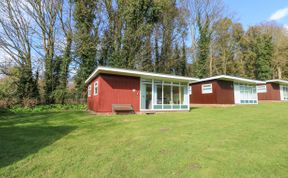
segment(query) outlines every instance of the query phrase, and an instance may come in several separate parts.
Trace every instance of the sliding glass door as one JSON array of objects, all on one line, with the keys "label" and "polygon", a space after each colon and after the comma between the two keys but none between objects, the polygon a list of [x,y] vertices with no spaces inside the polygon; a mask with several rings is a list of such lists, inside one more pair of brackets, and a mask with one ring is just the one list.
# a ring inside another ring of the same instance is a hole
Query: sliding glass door
[{"label": "sliding glass door", "polygon": [[141,83],[141,109],[152,109],[152,81],[150,80],[143,80]]},{"label": "sliding glass door", "polygon": [[256,90],[256,85],[240,84],[235,83],[234,86],[234,90],[235,104],[257,104],[258,102],[258,98]]},{"label": "sliding glass door", "polygon": [[282,85],[280,85],[280,90],[281,100],[286,101],[288,101],[288,86]]},{"label": "sliding glass door", "polygon": [[[141,79],[141,109],[165,110],[178,110],[189,109],[189,106],[188,83],[174,82],[165,81],[157,80],[151,80]],[[150,86],[152,86],[152,90],[151,92],[151,96],[149,92],[146,91],[149,90],[150,92]],[[150,104],[146,105],[148,104],[146,103],[152,103]]]}]

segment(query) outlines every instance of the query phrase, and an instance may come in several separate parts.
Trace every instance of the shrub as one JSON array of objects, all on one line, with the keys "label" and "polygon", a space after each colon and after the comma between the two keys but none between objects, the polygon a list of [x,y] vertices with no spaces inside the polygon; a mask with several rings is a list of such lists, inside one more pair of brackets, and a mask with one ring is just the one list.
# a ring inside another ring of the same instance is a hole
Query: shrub
[{"label": "shrub", "polygon": [[17,104],[15,103],[19,103],[18,102],[16,98],[4,98],[0,100],[0,108],[6,108],[4,109],[9,108],[10,108],[15,105]]},{"label": "shrub", "polygon": [[32,108],[36,106],[38,102],[37,99],[25,98],[23,98],[22,103],[23,107],[28,108]]},{"label": "shrub", "polygon": [[26,107],[16,106],[10,109],[10,111],[15,112],[13,113],[28,112],[51,112],[68,111],[85,111],[86,109],[86,105],[82,104],[52,104],[48,105],[37,105],[34,107],[30,107],[32,108]]}]

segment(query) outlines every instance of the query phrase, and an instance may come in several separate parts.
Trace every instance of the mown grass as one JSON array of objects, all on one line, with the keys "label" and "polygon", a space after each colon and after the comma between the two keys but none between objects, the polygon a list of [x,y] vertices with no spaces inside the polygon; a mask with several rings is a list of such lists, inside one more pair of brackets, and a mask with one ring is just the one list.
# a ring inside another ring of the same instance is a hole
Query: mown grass
[{"label": "mown grass", "polygon": [[186,113],[165,113],[150,115],[100,116],[84,112],[71,112],[13,113],[7,113],[0,115],[0,177],[230,177],[288,177],[288,103],[275,103],[249,106],[240,106],[225,108],[195,108]]}]

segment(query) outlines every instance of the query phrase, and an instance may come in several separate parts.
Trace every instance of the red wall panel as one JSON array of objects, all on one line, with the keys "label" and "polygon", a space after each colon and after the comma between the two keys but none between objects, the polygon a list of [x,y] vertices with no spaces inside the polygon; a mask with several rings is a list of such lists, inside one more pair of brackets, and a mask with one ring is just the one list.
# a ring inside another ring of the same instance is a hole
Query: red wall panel
[{"label": "red wall panel", "polygon": [[267,92],[265,93],[258,93],[258,99],[261,100],[281,100],[280,93],[280,85],[276,83],[268,83],[266,84]]},{"label": "red wall panel", "polygon": [[229,81],[224,81],[218,80],[217,83],[218,83],[217,94],[217,103],[220,104],[233,104],[235,103],[234,96],[234,86],[233,82]]},{"label": "red wall panel", "polygon": [[[140,78],[136,77],[132,77],[115,75],[101,74],[91,82],[93,87],[92,86],[93,93],[92,91],[92,96],[90,99],[88,96],[88,109],[92,110],[96,112],[112,112],[112,104],[132,104],[133,107],[136,112],[140,112]],[[98,81],[98,95],[94,97],[94,83],[97,79]]]},{"label": "red wall panel", "polygon": [[[214,80],[210,81],[207,81],[199,83],[194,84],[190,84],[191,87],[192,85],[192,95],[190,95],[190,104],[234,104],[234,95],[233,82],[227,81]],[[212,84],[213,92],[214,93],[208,94],[202,94],[202,85],[205,84]]]}]

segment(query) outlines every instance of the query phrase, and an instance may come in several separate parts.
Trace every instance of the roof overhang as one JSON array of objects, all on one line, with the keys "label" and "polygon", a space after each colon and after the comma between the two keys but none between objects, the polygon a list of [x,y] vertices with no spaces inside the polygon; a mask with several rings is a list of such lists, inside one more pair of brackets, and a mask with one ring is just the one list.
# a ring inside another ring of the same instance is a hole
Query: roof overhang
[{"label": "roof overhang", "polygon": [[252,84],[265,84],[265,82],[257,80],[248,79],[244,78],[231,76],[225,75],[220,75],[218,76],[217,76],[201,79],[197,81],[191,82],[189,83],[198,83],[214,80],[221,80],[235,82],[241,83]]},{"label": "roof overhang", "polygon": [[86,84],[90,82],[97,76],[100,74],[107,74],[118,75],[135,77],[139,77],[153,79],[157,79],[162,80],[160,79],[167,80],[176,81],[189,82],[196,81],[200,79],[195,78],[179,76],[173,75],[163,74],[148,72],[132,70],[122,69],[118,68],[104,67],[97,67],[94,71],[88,78],[85,82]]},{"label": "roof overhang", "polygon": [[274,80],[269,80],[265,82],[268,83],[272,83],[283,84],[288,85],[288,81],[279,79],[272,79]]}]

